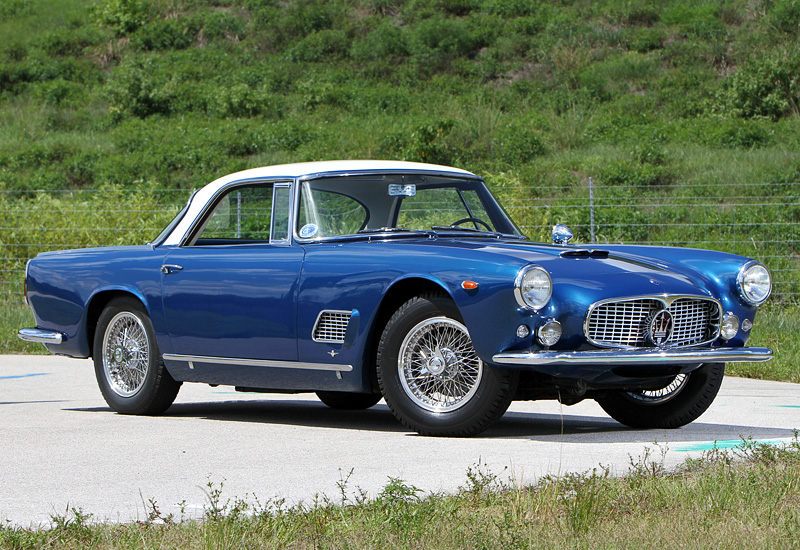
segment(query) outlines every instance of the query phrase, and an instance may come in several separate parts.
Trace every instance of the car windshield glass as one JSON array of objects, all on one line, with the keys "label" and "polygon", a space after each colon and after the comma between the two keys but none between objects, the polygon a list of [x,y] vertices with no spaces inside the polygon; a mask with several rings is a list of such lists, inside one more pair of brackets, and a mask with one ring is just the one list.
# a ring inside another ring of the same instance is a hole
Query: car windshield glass
[{"label": "car windshield glass", "polygon": [[311,239],[337,237],[361,233],[384,232],[403,233],[425,231],[467,231],[474,233],[522,235],[495,201],[482,181],[441,176],[392,174],[384,175],[331,177],[302,182],[296,230],[300,239]]}]

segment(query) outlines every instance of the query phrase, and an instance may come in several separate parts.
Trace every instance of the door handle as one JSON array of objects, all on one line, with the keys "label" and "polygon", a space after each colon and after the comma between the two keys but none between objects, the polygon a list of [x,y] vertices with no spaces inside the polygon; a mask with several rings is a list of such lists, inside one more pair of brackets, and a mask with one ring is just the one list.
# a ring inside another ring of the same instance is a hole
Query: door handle
[{"label": "door handle", "polygon": [[161,266],[160,271],[166,275],[173,274],[181,271],[183,268],[182,266],[171,264],[166,264]]}]

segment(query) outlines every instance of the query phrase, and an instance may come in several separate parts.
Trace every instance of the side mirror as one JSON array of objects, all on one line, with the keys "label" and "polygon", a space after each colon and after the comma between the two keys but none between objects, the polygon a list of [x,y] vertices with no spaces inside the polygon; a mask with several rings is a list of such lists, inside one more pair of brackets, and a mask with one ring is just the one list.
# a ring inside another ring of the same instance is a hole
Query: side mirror
[{"label": "side mirror", "polygon": [[552,239],[555,244],[562,245],[567,245],[574,236],[573,232],[566,225],[558,223],[554,226],[552,232]]}]

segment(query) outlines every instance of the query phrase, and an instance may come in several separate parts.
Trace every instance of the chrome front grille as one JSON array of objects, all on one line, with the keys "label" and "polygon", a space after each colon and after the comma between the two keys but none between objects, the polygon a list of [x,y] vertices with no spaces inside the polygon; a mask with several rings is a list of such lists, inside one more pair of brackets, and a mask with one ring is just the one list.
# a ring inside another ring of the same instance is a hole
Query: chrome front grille
[{"label": "chrome front grille", "polygon": [[324,310],[319,315],[313,330],[313,340],[318,342],[329,343],[344,343],[346,331],[353,311],[329,310]]},{"label": "chrome front grille", "polygon": [[656,312],[665,309],[672,315],[672,332],[663,347],[687,347],[701,345],[712,341],[718,337],[722,314],[720,304],[715,300],[707,298],[676,296],[658,296],[656,297],[638,297],[620,300],[603,301],[593,305],[589,312],[585,325],[585,334],[589,342],[602,347],[654,347],[647,335],[649,321]]}]

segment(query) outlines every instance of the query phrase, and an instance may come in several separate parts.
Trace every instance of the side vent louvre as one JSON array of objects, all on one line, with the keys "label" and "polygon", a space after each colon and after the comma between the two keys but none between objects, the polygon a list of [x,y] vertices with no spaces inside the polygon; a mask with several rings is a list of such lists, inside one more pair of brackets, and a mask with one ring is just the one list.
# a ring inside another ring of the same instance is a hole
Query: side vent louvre
[{"label": "side vent louvre", "polygon": [[312,336],[314,341],[325,343],[344,343],[346,331],[353,311],[331,310],[325,310],[320,313],[314,327]]}]

